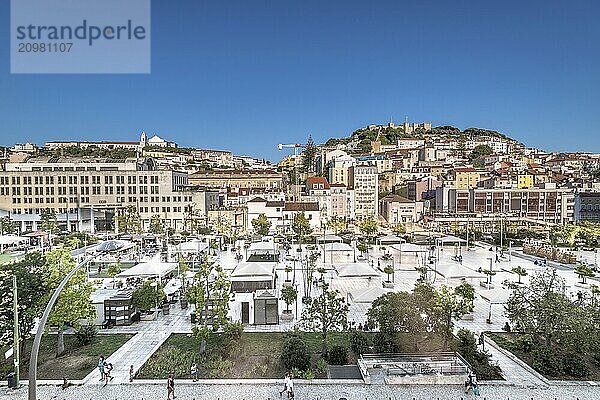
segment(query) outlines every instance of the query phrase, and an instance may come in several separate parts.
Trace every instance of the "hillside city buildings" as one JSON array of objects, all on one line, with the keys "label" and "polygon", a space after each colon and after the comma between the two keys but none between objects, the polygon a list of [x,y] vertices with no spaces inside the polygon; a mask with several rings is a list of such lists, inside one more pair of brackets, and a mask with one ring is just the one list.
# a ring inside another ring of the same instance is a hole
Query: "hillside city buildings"
[{"label": "hillside city buildings", "polygon": [[[306,172],[304,154],[285,155],[278,165],[249,157],[234,155],[231,151],[180,148],[176,143],[142,132],[138,141],[124,142],[99,141],[95,142],[66,141],[50,142],[39,148],[32,143],[18,144],[4,150],[0,171],[0,216],[11,217],[21,233],[39,230],[42,210],[51,209],[56,213],[61,231],[115,231],[114,218],[131,206],[138,212],[144,230],[153,218],[158,218],[176,231],[186,231],[192,222],[223,225],[239,234],[251,232],[253,219],[264,213],[272,223],[272,230],[282,233],[289,231],[294,215],[303,212],[314,229],[320,229],[333,219],[343,219],[351,226],[369,218],[391,228],[398,224],[420,224],[426,227],[442,223],[475,223],[502,217],[542,225],[584,221],[600,222],[600,155],[587,153],[551,153],[526,147],[517,141],[490,131],[472,130],[451,134],[425,123],[370,125],[363,129],[371,140],[353,136],[346,141],[317,146]],[[110,155],[112,151],[127,151],[128,158],[99,157],[93,153],[101,150]],[[390,130],[402,133],[394,142],[383,136]]]}]

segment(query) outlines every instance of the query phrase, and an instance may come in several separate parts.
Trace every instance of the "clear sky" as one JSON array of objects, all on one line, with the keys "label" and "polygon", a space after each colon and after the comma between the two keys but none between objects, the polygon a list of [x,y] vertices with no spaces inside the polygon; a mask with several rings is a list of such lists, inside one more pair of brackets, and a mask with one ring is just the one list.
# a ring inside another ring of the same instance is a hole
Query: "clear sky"
[{"label": "clear sky", "polygon": [[279,159],[276,143],[304,142],[310,133],[317,143],[333,136],[343,136],[370,123],[387,123],[392,116],[395,121],[429,121],[436,125],[473,126],[498,130],[528,144],[549,150],[600,151],[600,30],[598,1],[426,1],[247,1],[152,0],[152,73],[148,75],[9,75],[9,0],[0,1],[0,144],[31,141],[41,143],[51,140],[137,140],[140,131],[155,133],[180,145],[232,150],[237,153]]}]

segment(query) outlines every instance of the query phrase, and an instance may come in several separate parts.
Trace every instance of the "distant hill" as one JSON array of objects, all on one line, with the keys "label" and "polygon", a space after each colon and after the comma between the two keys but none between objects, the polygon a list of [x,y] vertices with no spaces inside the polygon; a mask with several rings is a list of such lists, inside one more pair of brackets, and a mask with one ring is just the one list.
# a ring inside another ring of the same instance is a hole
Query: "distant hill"
[{"label": "distant hill", "polygon": [[391,127],[385,126],[378,129],[361,128],[355,131],[348,137],[342,138],[331,138],[324,144],[327,146],[346,145],[352,153],[365,153],[371,151],[371,142],[375,140],[379,132],[382,145],[392,144],[401,138],[422,138],[435,135],[451,137],[467,141],[477,136],[488,136],[501,138],[506,140],[517,141],[504,134],[493,130],[471,127],[462,131],[458,128],[451,126],[443,126],[433,127],[430,131],[418,130],[411,133],[405,133],[403,127]]}]

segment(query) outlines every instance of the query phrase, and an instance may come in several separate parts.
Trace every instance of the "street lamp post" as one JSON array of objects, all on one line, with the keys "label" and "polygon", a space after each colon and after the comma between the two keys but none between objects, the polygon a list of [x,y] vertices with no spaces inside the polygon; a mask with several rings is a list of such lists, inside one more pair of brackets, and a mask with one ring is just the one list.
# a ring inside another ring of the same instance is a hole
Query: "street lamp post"
[{"label": "street lamp post", "polygon": [[28,400],[37,400],[36,391],[37,388],[36,383],[38,354],[42,336],[51,311],[57,300],[59,295],[73,275],[82,267],[88,264],[95,256],[91,256],[78,263],[67,275],[61,282],[50,299],[39,322],[38,328],[34,340],[31,353],[29,371]]}]

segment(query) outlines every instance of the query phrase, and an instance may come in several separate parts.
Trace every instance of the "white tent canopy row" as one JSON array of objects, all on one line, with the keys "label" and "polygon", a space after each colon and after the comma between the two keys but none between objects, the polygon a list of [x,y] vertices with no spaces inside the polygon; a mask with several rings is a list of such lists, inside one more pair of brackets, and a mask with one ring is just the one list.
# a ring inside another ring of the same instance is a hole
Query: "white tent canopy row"
[{"label": "white tent canopy row", "polygon": [[173,263],[163,262],[154,259],[148,262],[140,263],[128,269],[123,271],[116,276],[116,278],[141,277],[142,278],[157,277],[161,278],[165,276],[177,268],[178,263]]},{"label": "white tent canopy row", "polygon": [[13,235],[0,235],[0,245],[6,246],[10,245],[14,245],[24,243],[28,243],[30,239],[31,238],[21,236]]}]

